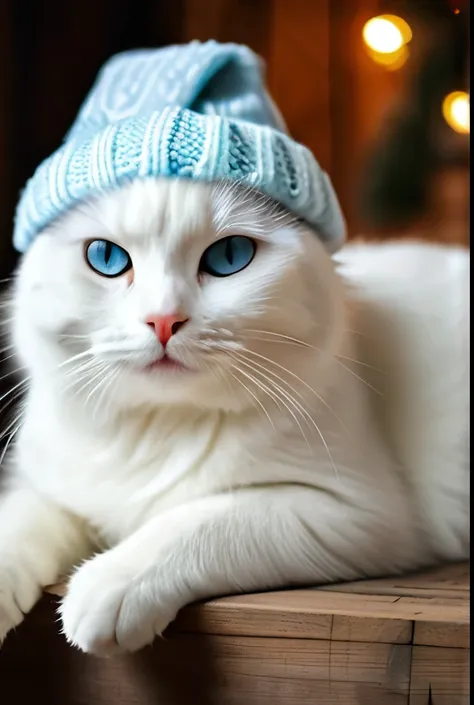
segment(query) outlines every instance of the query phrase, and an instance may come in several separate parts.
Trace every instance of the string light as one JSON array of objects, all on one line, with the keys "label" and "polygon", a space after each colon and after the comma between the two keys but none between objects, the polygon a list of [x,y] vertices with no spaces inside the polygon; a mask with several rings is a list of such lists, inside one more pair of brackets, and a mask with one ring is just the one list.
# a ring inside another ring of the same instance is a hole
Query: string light
[{"label": "string light", "polygon": [[393,70],[400,68],[408,58],[409,53],[406,45],[412,40],[412,32],[410,27],[406,21],[399,17],[394,15],[381,15],[371,18],[364,26],[362,32],[363,39],[368,53],[374,62],[384,66],[385,68]]},{"label": "string light", "polygon": [[448,125],[456,132],[462,134],[470,134],[470,101],[468,93],[461,91],[456,91],[447,95],[443,101],[442,106],[442,113]]}]

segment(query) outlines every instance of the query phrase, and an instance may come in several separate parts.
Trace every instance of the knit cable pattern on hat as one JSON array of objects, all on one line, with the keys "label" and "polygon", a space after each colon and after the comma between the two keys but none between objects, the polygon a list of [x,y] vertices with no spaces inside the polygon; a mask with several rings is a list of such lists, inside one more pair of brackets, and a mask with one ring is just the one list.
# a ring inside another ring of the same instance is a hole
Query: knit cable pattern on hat
[{"label": "knit cable pattern on hat", "polygon": [[208,182],[223,179],[253,187],[281,203],[316,229],[330,251],[335,251],[345,238],[344,221],[330,181],[310,151],[287,136],[285,124],[263,84],[261,61],[248,48],[231,44],[203,43],[194,42],[189,45],[124,53],[111,59],[101,71],[62,147],[40,166],[24,190],[17,209],[13,244],[23,253],[40,231],[80,201],[136,179],[156,176],[188,178]]}]

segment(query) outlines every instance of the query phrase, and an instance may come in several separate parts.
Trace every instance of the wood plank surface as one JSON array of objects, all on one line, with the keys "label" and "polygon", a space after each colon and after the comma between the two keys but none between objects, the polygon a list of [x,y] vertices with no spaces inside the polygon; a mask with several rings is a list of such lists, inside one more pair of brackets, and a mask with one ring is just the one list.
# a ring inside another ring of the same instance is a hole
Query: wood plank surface
[{"label": "wood plank surface", "polygon": [[454,623],[426,622],[417,622],[414,627],[414,636],[413,643],[419,645],[470,649],[470,624],[466,623]]},{"label": "wood plank surface", "polygon": [[[162,639],[157,639],[153,646],[131,656],[104,660],[91,657],[72,649],[58,632],[56,620],[57,596],[48,594],[0,650],[1,703],[27,704],[42,699],[50,705],[259,705],[453,705],[467,705],[469,692],[469,568],[468,564],[401,578],[362,582],[356,585],[332,586],[328,589],[291,590],[223,598],[185,608]],[[64,593],[64,585],[51,590]],[[377,584],[382,594],[373,594]]]},{"label": "wood plank surface", "polygon": [[[374,641],[390,643],[411,643],[414,624],[428,624],[432,625],[416,632],[423,641],[417,643],[432,645],[426,640],[430,631],[436,641],[433,645],[443,645],[441,633],[446,625],[448,642],[454,640],[453,646],[468,646],[467,636],[469,628],[469,564],[458,564],[440,569],[402,577],[363,581],[313,589],[288,590],[224,597],[188,607],[182,611],[172,627],[172,631],[221,635],[324,639],[339,641]],[[59,595],[65,594],[64,584],[50,588],[50,592]],[[436,637],[432,627],[436,624],[440,625]]]},{"label": "wood plank surface", "polygon": [[[413,652],[411,674],[410,705],[468,705],[470,701],[470,674],[469,651],[465,649],[413,646]],[[431,704],[429,699],[431,692]]]},{"label": "wood plank surface", "polygon": [[318,589],[334,592],[348,592],[366,595],[394,595],[399,596],[448,598],[463,599],[469,595],[470,585],[469,564],[462,563],[447,566],[420,573],[392,578],[359,581],[329,586],[324,586]]},{"label": "wood plank surface", "polygon": [[413,629],[412,623],[408,620],[396,619],[381,619],[366,617],[355,617],[344,615],[334,615],[332,624],[331,639],[335,641],[358,641],[377,642],[393,644],[411,644]]},{"label": "wood plank surface", "polygon": [[206,632],[210,629],[214,631],[217,622],[226,619],[233,629],[233,617],[239,609],[264,613],[272,620],[277,613],[296,613],[302,615],[322,614],[381,619],[395,619],[407,621],[435,621],[453,623],[469,623],[469,602],[465,599],[396,597],[388,595],[368,595],[310,590],[297,590],[229,597],[210,601],[200,607],[202,620],[201,625]]},{"label": "wood plank surface", "polygon": [[335,643],[321,640],[214,636],[208,637],[197,634],[178,634],[166,641],[157,640],[153,647],[132,656],[104,660],[86,656],[69,647],[54,630],[51,623],[40,630],[29,627],[8,641],[4,652],[0,652],[0,672],[5,703],[30,703],[32,697],[46,699],[49,705],[186,705],[316,705],[368,705],[372,697],[376,703],[408,704],[411,646],[344,642]]}]

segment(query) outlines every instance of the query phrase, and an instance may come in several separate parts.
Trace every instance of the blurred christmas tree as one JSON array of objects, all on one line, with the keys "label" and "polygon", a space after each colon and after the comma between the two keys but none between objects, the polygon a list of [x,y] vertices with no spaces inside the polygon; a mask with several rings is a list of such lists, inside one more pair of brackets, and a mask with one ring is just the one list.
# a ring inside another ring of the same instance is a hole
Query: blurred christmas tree
[{"label": "blurred christmas tree", "polygon": [[373,145],[366,162],[359,194],[360,215],[369,228],[406,228],[423,215],[427,204],[428,189],[431,177],[442,164],[443,155],[436,141],[444,128],[441,106],[446,95],[455,90],[467,90],[467,70],[469,51],[469,3],[460,0],[456,3],[439,0],[416,1],[409,2],[387,3],[383,10],[401,15],[415,26],[423,24],[427,27],[435,27],[433,34],[437,40],[432,41],[410,77],[404,102],[392,116],[389,125],[384,124],[382,133]]}]

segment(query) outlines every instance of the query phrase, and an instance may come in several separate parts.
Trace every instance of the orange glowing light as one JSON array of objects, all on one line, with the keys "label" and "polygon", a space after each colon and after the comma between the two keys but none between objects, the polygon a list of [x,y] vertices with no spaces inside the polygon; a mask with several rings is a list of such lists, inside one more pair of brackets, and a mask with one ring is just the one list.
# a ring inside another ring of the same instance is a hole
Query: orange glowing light
[{"label": "orange glowing light", "polygon": [[470,101],[469,94],[463,91],[456,91],[447,95],[443,101],[442,106],[442,113],[448,125],[455,131],[461,134],[470,134]]},{"label": "orange glowing light", "polygon": [[394,15],[382,15],[371,18],[364,26],[362,32],[363,40],[366,47],[366,51],[374,62],[379,64],[390,70],[395,70],[401,67],[406,61],[409,55],[408,47],[406,45],[412,40],[412,30],[406,21],[399,17]]},{"label": "orange glowing light", "polygon": [[387,54],[382,53],[371,50],[368,51],[370,58],[377,64],[390,71],[394,71],[400,69],[406,62],[409,57],[409,51],[408,47],[404,45],[397,51]]},{"label": "orange glowing light", "polygon": [[371,49],[380,53],[389,54],[399,50],[403,45],[409,43],[412,38],[412,32],[410,27],[406,21],[399,17],[394,15],[380,15],[367,21],[363,28],[362,33],[365,44]]}]

